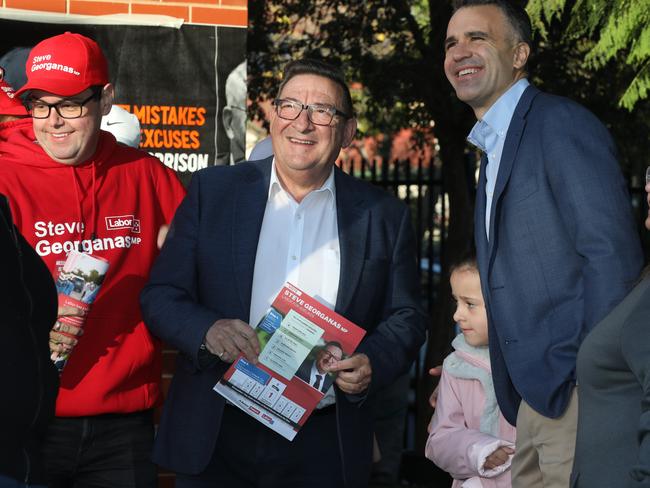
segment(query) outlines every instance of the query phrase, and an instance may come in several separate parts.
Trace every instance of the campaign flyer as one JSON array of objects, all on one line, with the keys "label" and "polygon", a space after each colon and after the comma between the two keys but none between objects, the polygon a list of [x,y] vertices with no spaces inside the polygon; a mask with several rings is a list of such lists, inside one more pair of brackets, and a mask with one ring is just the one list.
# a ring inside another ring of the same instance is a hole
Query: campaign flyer
[{"label": "campaign flyer", "polygon": [[[59,307],[67,306],[81,310],[84,315],[76,316],[63,316],[58,318],[58,322],[83,328],[86,316],[101,287],[103,281],[110,265],[106,259],[73,250],[69,253],[56,281],[56,286],[58,294],[58,303]],[[60,373],[67,362],[70,352],[62,353],[54,352],[51,358]]]},{"label": "campaign flyer", "polygon": [[286,283],[256,328],[261,348],[258,365],[251,364],[240,354],[213,389],[252,417],[289,440],[293,439],[335,380],[334,374],[326,371],[327,365],[347,357],[353,353],[364,335],[365,331],[293,285]]}]

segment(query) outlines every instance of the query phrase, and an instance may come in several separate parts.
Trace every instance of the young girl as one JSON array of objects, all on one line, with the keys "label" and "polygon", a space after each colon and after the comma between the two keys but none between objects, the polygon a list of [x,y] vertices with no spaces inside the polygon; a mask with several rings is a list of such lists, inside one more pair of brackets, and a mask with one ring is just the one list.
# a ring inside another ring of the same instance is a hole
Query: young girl
[{"label": "young girl", "polygon": [[429,436],[426,446],[426,456],[455,479],[451,488],[510,488],[510,462],[514,452],[515,430],[503,417],[497,405],[491,375],[488,347],[487,315],[482,296],[476,258],[471,256],[452,268],[450,279],[453,296],[457,304],[456,311],[453,317],[462,332],[451,342],[455,350],[444,360],[435,412],[429,427]]}]

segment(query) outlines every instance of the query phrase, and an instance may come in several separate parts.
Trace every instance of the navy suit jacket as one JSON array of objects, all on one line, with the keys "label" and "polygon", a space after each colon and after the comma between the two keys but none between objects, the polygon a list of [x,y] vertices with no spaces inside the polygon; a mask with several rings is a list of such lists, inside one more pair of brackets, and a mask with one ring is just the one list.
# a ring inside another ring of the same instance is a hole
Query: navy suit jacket
[{"label": "navy suit jacket", "polygon": [[[154,461],[174,471],[192,474],[201,472],[209,461],[215,445],[224,406],[224,399],[211,389],[230,365],[220,362],[208,369],[200,369],[197,355],[207,330],[219,318],[234,318],[248,322],[256,250],[268,195],[272,158],[226,167],[212,167],[195,174],[185,199],[179,207],[160,255],[152,270],[150,280],[141,295],[144,320],[155,335],[179,349],[176,372],[167,397],[154,448]],[[425,317],[420,306],[414,242],[409,212],[405,205],[384,191],[346,175],[336,168],[335,175],[341,266],[336,311],[369,332],[356,351],[368,354],[373,370],[369,394],[389,384],[409,367],[425,338]],[[362,486],[368,478],[372,451],[372,427],[368,401],[354,402],[337,389],[337,404],[341,454],[348,486]]]},{"label": "navy suit jacket", "polygon": [[514,426],[521,397],[541,415],[556,418],[565,412],[575,380],[575,366],[578,349],[586,334],[625,296],[638,276],[642,263],[640,241],[632,215],[628,192],[617,161],[615,147],[609,133],[593,114],[568,99],[547,94],[530,85],[523,94],[516,108],[507,133],[495,187],[489,224],[490,238],[488,243],[485,231],[485,157],[481,166],[475,215],[475,231],[478,263],[488,314],[491,364],[498,403],[506,419]]}]

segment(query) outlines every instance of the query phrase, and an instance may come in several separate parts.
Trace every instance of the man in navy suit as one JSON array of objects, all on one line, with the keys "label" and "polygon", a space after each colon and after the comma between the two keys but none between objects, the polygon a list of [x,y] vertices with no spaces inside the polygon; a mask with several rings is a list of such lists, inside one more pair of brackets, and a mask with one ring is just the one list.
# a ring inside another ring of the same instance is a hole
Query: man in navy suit
[{"label": "man in navy suit", "polygon": [[447,28],[445,72],[458,97],[472,108],[478,120],[467,139],[483,151],[475,215],[475,236],[483,293],[488,310],[491,362],[497,399],[506,419],[517,426],[516,452],[512,464],[513,487],[568,487],[572,462],[577,418],[575,363],[578,348],[586,335],[626,294],[639,272],[642,262],[639,239],[633,220],[627,190],[618,165],[614,145],[608,131],[589,111],[567,99],[543,93],[527,82],[527,63],[531,48],[531,23],[524,9],[507,0],[464,0],[456,9]]},{"label": "man in navy suit", "polygon": [[[357,130],[350,93],[340,70],[317,60],[300,60],[287,64],[270,121],[274,158],[232,166],[209,168],[194,175],[186,200],[180,205],[141,301],[147,324],[155,334],[181,351],[155,442],[154,461],[177,473],[176,488],[213,486],[318,488],[322,487],[367,487],[372,455],[372,407],[374,394],[408,369],[425,338],[425,319],[419,303],[414,240],[408,208],[391,195],[341,172],[334,163],[342,147],[348,146]],[[211,389],[240,352],[255,363],[260,347],[251,324],[257,324],[287,280],[368,331],[355,353],[330,368],[338,373],[334,387],[328,393],[291,443],[225,401]]]}]

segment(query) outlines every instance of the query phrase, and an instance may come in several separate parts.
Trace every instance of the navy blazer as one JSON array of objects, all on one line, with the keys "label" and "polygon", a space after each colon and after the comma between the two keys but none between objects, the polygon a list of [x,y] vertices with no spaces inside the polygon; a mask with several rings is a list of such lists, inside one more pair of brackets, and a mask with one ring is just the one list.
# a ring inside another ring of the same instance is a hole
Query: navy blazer
[{"label": "navy blazer", "polygon": [[[150,280],[141,295],[143,318],[154,334],[180,350],[176,371],[167,397],[154,448],[154,461],[177,472],[198,474],[207,466],[214,448],[224,406],[224,399],[211,389],[230,365],[220,362],[208,369],[200,369],[197,355],[207,330],[219,318],[234,318],[248,322],[256,250],[268,195],[272,157],[261,161],[205,169],[194,175],[186,197],[179,207],[160,255],[152,269]],[[369,332],[357,350],[368,355],[373,371],[369,393],[389,384],[409,367],[425,338],[425,318],[420,305],[413,233],[408,208],[385,191],[346,175],[336,168],[335,177],[341,268],[336,311]],[[369,475],[372,450],[372,428],[369,402],[352,402],[337,389],[337,398],[341,456],[347,483],[351,486],[364,485]]]},{"label": "navy blazer", "polygon": [[481,166],[475,213],[475,232],[479,269],[488,312],[491,363],[498,403],[506,419],[514,426],[521,397],[541,415],[556,419],[566,410],[574,384],[577,351],[584,337],[629,291],[641,269],[642,257],[639,236],[633,219],[628,191],[620,170],[611,136],[599,120],[583,107],[565,98],[549,95],[529,85],[517,105],[506,136],[491,208],[489,243],[485,231],[485,157]]}]

